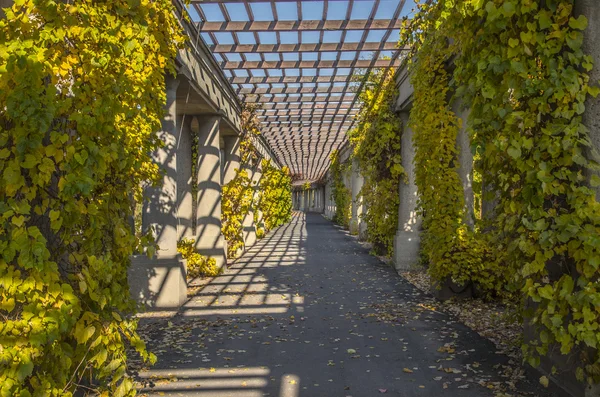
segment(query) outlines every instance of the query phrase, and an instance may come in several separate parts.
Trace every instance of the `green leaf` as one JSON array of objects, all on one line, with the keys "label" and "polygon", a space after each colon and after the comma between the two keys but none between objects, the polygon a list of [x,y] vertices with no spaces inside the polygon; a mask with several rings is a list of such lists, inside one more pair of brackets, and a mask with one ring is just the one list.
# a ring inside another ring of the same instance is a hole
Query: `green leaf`
[{"label": "green leaf", "polygon": [[586,17],[583,15],[581,15],[576,19],[572,17],[569,20],[569,26],[573,29],[580,30],[584,30],[586,29],[588,25],[588,21]]},{"label": "green leaf", "polygon": [[541,11],[538,15],[539,16],[538,21],[541,30],[545,30],[552,26],[551,15],[549,12],[545,11]]},{"label": "green leaf", "polygon": [[38,162],[37,158],[33,155],[31,154],[27,154],[25,157],[24,161],[21,163],[21,167],[26,169],[30,169],[34,167],[38,164]]},{"label": "green leaf", "polygon": [[510,146],[507,150],[507,153],[514,159],[519,159],[521,156],[521,149],[517,147]]},{"label": "green leaf", "polygon": [[543,287],[539,288],[538,287],[538,292],[539,296],[543,298],[548,300],[552,300],[553,298],[553,289],[551,285],[548,284]]},{"label": "green leaf", "polygon": [[25,380],[26,378],[32,374],[34,367],[34,366],[33,362],[29,361],[28,362],[22,363],[19,365],[17,373],[17,379],[21,382]]},{"label": "green leaf", "polygon": [[82,330],[79,335],[76,335],[78,343],[81,344],[85,344],[94,334],[96,330],[96,328],[92,325],[90,325]]}]

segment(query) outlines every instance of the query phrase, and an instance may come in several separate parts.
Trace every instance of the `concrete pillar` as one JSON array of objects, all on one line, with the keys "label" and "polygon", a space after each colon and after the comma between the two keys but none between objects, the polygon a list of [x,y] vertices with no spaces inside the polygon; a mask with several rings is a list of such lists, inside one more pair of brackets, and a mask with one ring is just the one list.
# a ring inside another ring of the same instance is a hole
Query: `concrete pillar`
[{"label": "concrete pillar", "polygon": [[223,176],[223,185],[229,183],[236,175],[236,170],[240,168],[240,142],[241,140],[239,136],[223,136],[224,143],[225,161]]},{"label": "concrete pillar", "polygon": [[[361,196],[361,204],[360,202],[358,217],[359,215],[359,226],[358,231],[359,239],[362,240],[366,240],[367,238],[367,224],[363,218],[362,217],[366,212],[366,207],[364,199],[363,200]],[[364,183],[364,177],[363,179],[363,185]]]},{"label": "concrete pillar", "polygon": [[401,140],[401,146],[402,165],[407,175],[407,183],[401,182],[399,188],[399,196],[400,200],[398,222],[398,227],[394,242],[394,261],[396,270],[407,270],[419,260],[420,241],[420,232],[421,220],[417,213],[417,201],[418,197],[417,187],[415,183],[415,168],[414,163],[415,151],[412,140],[413,136],[413,132],[408,126],[408,112],[399,113],[403,123],[403,130]]},{"label": "concrete pillar", "polygon": [[471,229],[473,229],[475,220],[474,211],[473,173],[473,156],[471,150],[470,139],[467,132],[467,121],[470,110],[462,110],[460,101],[455,101],[452,105],[452,109],[461,121],[461,126],[458,132],[456,145],[458,152],[458,161],[459,165],[458,170],[459,177],[462,185],[464,198],[464,223]]},{"label": "concrete pillar", "polygon": [[328,218],[332,220],[335,213],[335,204],[334,200],[332,196],[333,190],[333,188],[331,180],[328,180],[326,187],[327,187],[326,193],[326,197],[328,204]]},{"label": "concrete pillar", "polygon": [[178,140],[180,136],[176,123],[176,92],[180,82],[179,80],[168,78],[167,83],[167,92],[166,113],[162,123],[162,131],[157,134],[164,143],[164,146],[153,153],[152,158],[158,164],[163,175],[162,184],[158,187],[149,187],[144,194],[149,198],[144,204],[142,219],[143,230],[146,231],[153,227],[155,234],[155,240],[158,246],[157,257],[173,257],[177,255],[178,227],[179,223],[177,211],[178,207],[178,193],[177,184],[178,180],[177,165]]},{"label": "concrete pillar", "polygon": [[[588,73],[590,78],[590,84],[598,86],[600,79],[600,8],[597,0],[575,0],[574,16],[584,15],[588,21],[588,26],[584,32],[584,37],[582,49],[584,53],[591,56],[593,60],[593,69]],[[600,154],[600,95],[596,98],[589,96],[585,103],[585,111],[583,115],[583,123],[588,129],[593,148]],[[594,188],[596,191],[596,200],[600,202],[600,186]],[[589,152],[589,157],[600,161],[597,155]],[[588,172],[590,178],[593,172]]]},{"label": "concrete pillar", "polygon": [[[263,169],[258,166],[254,174],[253,181],[256,184],[254,185],[255,191],[255,202],[258,203],[258,201],[260,193],[260,185],[263,175],[262,170]],[[262,226],[263,220],[263,212],[258,208],[256,208],[257,214],[257,221],[255,225],[255,229],[257,229]]]},{"label": "concrete pillar", "polygon": [[178,166],[182,164],[177,160],[180,156],[185,157],[180,144],[182,130],[177,128],[177,90],[180,80],[168,76],[166,80],[166,95],[165,116],[162,122],[162,130],[158,134],[159,138],[164,142],[164,146],[156,150],[152,155],[153,160],[158,164],[163,175],[162,182],[159,186],[147,188],[145,192],[146,199],[142,214],[142,228],[145,232],[153,229],[156,243],[160,246],[154,257],[149,258],[145,255],[136,255],[132,257],[131,265],[128,271],[128,279],[132,298],[149,307],[178,307],[185,302],[187,293],[186,272],[186,263],[177,252],[177,247],[179,224],[178,209],[179,205],[178,196]]},{"label": "concrete pillar", "polygon": [[322,186],[319,186],[316,190],[316,209],[318,212],[322,212]]},{"label": "concrete pillar", "polygon": [[358,162],[357,160],[352,160],[351,187],[351,193],[352,197],[351,208],[351,218],[349,226],[350,233],[354,235],[359,235],[359,230],[360,216],[362,213],[362,201],[359,194],[362,187],[364,181],[360,173]]},{"label": "concrete pillar", "polygon": [[295,210],[299,209],[298,208],[298,200],[297,191],[293,190],[292,193],[292,208]]},{"label": "concrete pillar", "polygon": [[194,208],[191,185],[192,181],[192,137],[190,129],[191,116],[182,115],[177,117],[178,134],[179,138],[177,144],[177,156],[176,160],[177,166],[178,227],[177,238],[178,241],[184,238],[189,238],[194,236],[194,231],[192,226],[194,214],[193,211]]},{"label": "concrete pillar", "polygon": [[[255,209],[251,205],[243,220],[243,235],[245,248],[248,248],[252,246],[256,243],[256,226],[254,223],[254,213]],[[248,176],[252,182],[255,181],[257,169],[255,167],[247,166],[243,166],[243,169],[247,171]],[[254,199],[254,185],[253,190],[252,196]]]},{"label": "concrete pillar", "polygon": [[226,265],[226,257],[224,241],[221,231],[221,188],[222,184],[221,173],[219,138],[220,132],[220,115],[204,115],[192,118],[191,128],[192,132],[198,134],[199,139],[198,152],[198,187],[197,220],[197,233],[196,248],[201,255],[215,258],[218,267]]}]

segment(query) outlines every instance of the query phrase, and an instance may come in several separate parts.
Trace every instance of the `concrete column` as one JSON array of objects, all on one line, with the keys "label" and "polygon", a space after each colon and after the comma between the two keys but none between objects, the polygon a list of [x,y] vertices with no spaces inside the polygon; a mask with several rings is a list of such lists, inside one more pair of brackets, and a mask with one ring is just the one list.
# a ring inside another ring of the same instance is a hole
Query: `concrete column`
[{"label": "concrete column", "polygon": [[178,207],[178,193],[177,184],[178,180],[177,165],[178,140],[180,136],[177,126],[176,105],[176,93],[180,80],[168,78],[166,88],[167,92],[166,113],[162,123],[162,131],[157,134],[164,143],[164,146],[153,153],[152,158],[158,164],[163,175],[162,184],[158,187],[149,187],[144,194],[149,198],[144,204],[142,219],[143,230],[147,231],[150,227],[154,229],[156,242],[159,247],[156,257],[173,257],[177,255],[178,227],[179,222],[177,213]]},{"label": "concrete column", "polygon": [[[258,204],[258,200],[260,193],[260,184],[263,176],[262,169],[263,168],[258,167],[255,172],[254,175],[253,181],[255,182],[255,199]],[[256,208],[257,214],[257,222],[255,225],[256,230],[257,228],[262,227],[263,219],[263,212],[258,208]]]},{"label": "concrete column", "polygon": [[223,185],[227,184],[234,178],[236,174],[236,170],[240,168],[240,136],[223,136],[224,143],[225,161],[224,170]]},{"label": "concrete column", "polygon": [[[489,181],[490,177],[484,173],[482,176],[482,194],[481,213],[482,219],[487,220],[491,220],[495,215],[495,210],[499,200],[497,191],[493,184]],[[488,196],[492,194],[489,192],[496,192],[490,197]]]},{"label": "concrete column", "polygon": [[300,209],[299,208],[299,202],[298,191],[293,190],[293,208],[296,210]]},{"label": "concrete column", "polygon": [[333,187],[330,179],[327,184],[328,188],[327,194],[327,198],[329,205],[329,218],[332,219],[335,213],[335,204],[334,200],[332,196],[333,191]]},{"label": "concrete column", "polygon": [[199,139],[198,152],[198,174],[197,235],[196,248],[200,254],[216,259],[217,266],[221,267],[226,264],[226,257],[224,241],[221,231],[221,188],[222,184],[221,173],[219,138],[220,132],[220,115],[204,115],[192,118],[191,128],[192,132],[198,134]]},{"label": "concrete column", "polygon": [[168,76],[166,80],[166,95],[165,116],[162,122],[162,130],[158,134],[159,138],[164,142],[164,146],[156,150],[152,155],[153,160],[158,164],[163,175],[162,182],[159,186],[146,188],[145,195],[147,199],[144,204],[142,216],[142,227],[144,231],[153,230],[156,242],[159,247],[154,258],[149,258],[145,255],[136,255],[132,257],[131,265],[128,271],[128,279],[132,298],[149,307],[177,307],[185,303],[187,290],[186,275],[186,263],[177,252],[177,246],[179,225],[178,176],[179,157],[186,157],[181,151],[181,134],[182,130],[177,128],[177,90],[180,80]]},{"label": "concrete column", "polygon": [[191,116],[177,116],[178,135],[179,135],[176,163],[177,161],[177,179],[178,213],[178,227],[177,240],[194,236],[194,232],[192,225],[194,215],[193,210],[194,209],[191,185],[192,179],[192,139],[190,128]]},{"label": "concrete column", "polygon": [[469,110],[462,110],[460,101],[455,101],[452,105],[452,109],[461,121],[461,126],[458,132],[456,145],[458,152],[458,164],[459,162],[458,172],[463,189],[464,201],[464,223],[471,229],[473,229],[475,220],[474,211],[473,172],[473,156],[471,150],[470,139],[467,132],[467,122]]},{"label": "concrete column", "polygon": [[[256,243],[256,226],[254,222],[254,213],[255,209],[251,206],[248,211],[243,220],[243,232],[244,244],[246,249],[252,246]],[[247,166],[243,166],[252,182],[256,180],[257,169],[253,167]],[[252,197],[254,198],[255,187],[253,185],[253,190]]]},{"label": "concrete column", "polygon": [[399,113],[403,123],[403,130],[401,140],[401,147],[402,165],[408,177],[407,183],[401,182],[399,188],[399,193],[400,203],[399,207],[398,228],[394,242],[394,261],[396,270],[404,270],[408,269],[419,260],[420,238],[420,232],[421,220],[417,213],[417,202],[418,196],[417,187],[415,183],[415,168],[414,163],[415,152],[412,140],[413,136],[413,132],[408,126],[408,112]]},{"label": "concrete column", "polygon": [[319,212],[321,212],[321,208],[322,202],[321,204],[322,198],[321,200],[322,192],[322,188],[320,185],[316,190],[316,210]]},{"label": "concrete column", "polygon": [[358,235],[359,229],[360,216],[362,211],[362,201],[359,195],[361,189],[363,184],[363,179],[359,171],[358,160],[352,160],[351,187],[352,200],[351,207],[351,218],[349,226],[350,233],[354,235]]},{"label": "concrete column", "polygon": [[[588,21],[588,26],[583,33],[584,37],[582,49],[584,53],[591,56],[593,60],[593,69],[588,73],[590,78],[590,84],[598,86],[598,81],[600,81],[600,8],[597,0],[575,0],[574,16],[584,15]],[[585,103],[585,111],[583,115],[583,123],[588,128],[591,141],[596,153],[589,153],[588,157],[597,159],[595,160],[600,162],[597,153],[600,153],[600,95],[596,98],[589,96]],[[596,200],[600,202],[600,186],[594,188],[596,191]],[[590,178],[593,172],[588,172]]]},{"label": "concrete column", "polygon": [[[362,217],[366,212],[366,208],[365,201],[364,201],[361,196],[361,204],[360,202],[358,217],[359,215],[359,228],[358,233],[360,241],[361,240],[366,240],[367,236],[367,224]],[[363,185],[364,183],[364,177],[363,179]]]}]

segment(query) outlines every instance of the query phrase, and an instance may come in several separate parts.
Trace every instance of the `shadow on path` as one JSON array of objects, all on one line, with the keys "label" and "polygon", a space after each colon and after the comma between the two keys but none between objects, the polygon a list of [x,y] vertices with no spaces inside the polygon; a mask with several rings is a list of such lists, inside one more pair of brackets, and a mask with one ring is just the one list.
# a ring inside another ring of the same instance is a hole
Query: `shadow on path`
[{"label": "shadow on path", "polygon": [[142,396],[201,396],[354,397],[386,395],[401,396],[491,396],[503,389],[512,395],[560,396],[559,392],[541,388],[536,378],[529,382],[522,380],[514,386],[519,392],[509,390],[513,379],[502,375],[514,367],[507,357],[496,353],[494,345],[444,313],[436,312],[431,300],[362,248],[355,241],[319,215],[295,213],[292,222],[267,235],[222,275],[208,281],[173,318],[143,319],[140,324],[141,333],[148,339],[148,348],[158,356],[158,362],[154,367],[139,373],[143,383]]}]

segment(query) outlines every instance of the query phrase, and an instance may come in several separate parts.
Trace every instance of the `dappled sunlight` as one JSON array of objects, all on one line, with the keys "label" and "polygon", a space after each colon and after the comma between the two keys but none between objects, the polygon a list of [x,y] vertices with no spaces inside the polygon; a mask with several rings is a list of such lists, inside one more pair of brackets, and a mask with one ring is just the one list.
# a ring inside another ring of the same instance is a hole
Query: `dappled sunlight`
[{"label": "dappled sunlight", "polygon": [[280,314],[290,312],[304,312],[304,297],[292,294],[289,284],[275,283],[267,278],[261,270],[268,268],[275,270],[280,267],[306,264],[306,254],[303,242],[306,235],[305,214],[296,213],[292,222],[283,226],[275,233],[271,233],[251,248],[223,274],[212,279],[201,287],[181,310],[182,316],[203,316],[253,314]]},{"label": "dappled sunlight", "polygon": [[[234,397],[252,397],[265,395],[264,389],[270,382],[277,381],[277,378],[273,377],[269,368],[263,367],[212,368],[166,370],[152,370],[140,376],[139,383],[144,386],[140,388],[140,396],[205,396],[224,395]],[[299,397],[300,377],[294,374],[286,374],[279,379],[279,397]]]},{"label": "dappled sunlight", "polygon": [[[157,395],[174,396],[206,396],[223,395],[235,397],[245,397],[264,396],[264,389],[269,383],[278,380],[271,376],[271,370],[266,367],[247,367],[225,368],[202,367],[195,369],[165,369],[149,370],[140,376],[139,383],[143,385],[140,389],[141,396],[153,396]],[[299,393],[300,377],[293,374],[286,374],[280,378],[280,391],[277,396],[284,397],[297,397]]]},{"label": "dappled sunlight", "polygon": [[491,392],[508,390],[501,372],[511,368],[507,356],[495,354],[493,345],[475,334],[438,309],[435,303],[397,276],[394,270],[368,254],[349,236],[318,215],[296,213],[292,221],[268,234],[220,276],[206,280],[192,293],[189,302],[169,319],[143,320],[140,327],[149,348],[159,358],[155,368],[143,370],[138,379],[146,396],[267,396],[272,397],[369,396],[384,393],[399,396],[431,396],[448,389],[458,389],[461,397],[478,397]]}]

